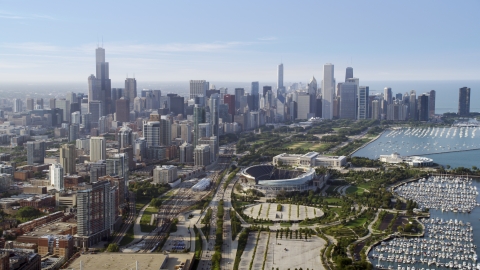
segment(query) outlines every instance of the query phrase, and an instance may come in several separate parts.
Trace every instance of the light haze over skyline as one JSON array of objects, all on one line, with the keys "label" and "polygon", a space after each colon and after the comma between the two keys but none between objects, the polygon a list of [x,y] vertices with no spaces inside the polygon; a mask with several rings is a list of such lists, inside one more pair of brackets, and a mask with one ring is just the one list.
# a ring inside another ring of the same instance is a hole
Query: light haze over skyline
[{"label": "light haze over skyline", "polygon": [[2,33],[0,44],[0,82],[87,82],[88,76],[95,72],[95,48],[103,43],[106,52],[106,61],[110,63],[110,77],[113,82],[123,82],[127,75],[141,81],[185,81],[193,79],[205,79],[211,81],[275,81],[277,64],[284,63],[284,82],[307,81],[313,76],[321,77],[324,63],[334,63],[337,80],[343,79],[347,65],[354,68],[356,77],[364,80],[476,80],[480,71],[480,59],[477,12],[480,8],[480,2],[471,0],[458,2],[438,1],[406,1],[396,2],[374,1],[331,1],[327,3],[316,1],[248,1],[234,2],[214,1],[164,2],[146,1],[140,2],[96,1],[70,2],[58,1],[36,2],[3,1],[0,10],[0,26]]}]

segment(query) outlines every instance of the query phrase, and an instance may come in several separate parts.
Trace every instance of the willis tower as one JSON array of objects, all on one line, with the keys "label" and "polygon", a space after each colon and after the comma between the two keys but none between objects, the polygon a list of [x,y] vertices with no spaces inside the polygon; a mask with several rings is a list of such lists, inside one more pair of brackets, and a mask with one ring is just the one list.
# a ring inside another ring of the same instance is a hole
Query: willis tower
[{"label": "willis tower", "polygon": [[112,113],[111,86],[111,81],[109,78],[109,63],[105,61],[105,49],[99,46],[96,50],[96,76],[90,75],[88,79],[89,92],[88,96],[89,108],[89,113],[91,113],[91,123],[98,123],[98,119],[102,116],[106,116],[107,114]]}]

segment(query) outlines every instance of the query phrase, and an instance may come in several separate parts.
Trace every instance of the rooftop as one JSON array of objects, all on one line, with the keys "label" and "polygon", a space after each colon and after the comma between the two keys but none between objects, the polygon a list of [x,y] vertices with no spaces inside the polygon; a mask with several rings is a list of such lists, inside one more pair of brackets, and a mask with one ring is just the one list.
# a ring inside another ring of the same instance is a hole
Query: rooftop
[{"label": "rooftop", "polygon": [[[61,222],[55,222],[57,223],[43,225],[30,232],[24,234],[25,236],[29,236],[48,237],[52,235],[53,235],[60,237],[60,235],[56,235],[64,231],[65,231],[77,226],[77,224],[75,223]],[[65,237],[67,237],[66,234]]]},{"label": "rooftop", "polygon": [[69,268],[79,269],[81,260],[83,269],[135,269],[136,263],[138,263],[138,269],[152,269],[159,270],[166,261],[169,256],[162,254],[155,254],[151,253],[147,254],[133,253],[100,253],[98,254],[86,254],[82,255],[73,261],[69,266]]}]

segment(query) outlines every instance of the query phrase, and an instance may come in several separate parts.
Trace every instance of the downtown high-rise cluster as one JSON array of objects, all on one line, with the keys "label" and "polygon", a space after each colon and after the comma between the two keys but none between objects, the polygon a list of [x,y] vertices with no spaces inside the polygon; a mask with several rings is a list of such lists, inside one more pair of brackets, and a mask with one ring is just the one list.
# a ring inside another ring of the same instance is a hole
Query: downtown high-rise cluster
[{"label": "downtown high-rise cluster", "polygon": [[[48,174],[47,179],[30,181],[37,185],[26,189],[47,195],[30,200],[43,207],[52,206],[67,208],[68,216],[75,216],[76,226],[76,236],[65,240],[70,246],[89,247],[108,237],[120,227],[122,220],[121,213],[126,211],[131,194],[128,189],[130,170],[137,170],[149,176],[155,184],[178,184],[182,179],[194,177],[216,165],[221,156],[219,144],[222,135],[255,130],[265,125],[293,123],[307,127],[316,121],[336,119],[371,119],[401,121],[428,121],[435,117],[435,89],[419,95],[415,91],[393,94],[394,89],[387,87],[380,93],[373,94],[369,86],[361,85],[352,68],[348,67],[341,82],[335,79],[334,64],[324,64],[321,82],[312,76],[307,84],[295,83],[286,86],[284,82],[285,71],[283,63],[276,67],[276,85],[262,85],[257,81],[251,82],[250,89],[217,87],[206,80],[189,80],[189,95],[185,97],[174,93],[167,93],[168,89],[147,89],[137,90],[136,78],[126,78],[122,87],[113,88],[105,48],[98,47],[95,51],[95,72],[87,78],[88,93],[67,92],[64,97],[51,97],[45,104],[43,98],[1,100],[0,118],[6,120],[2,125],[0,144],[12,146],[26,146],[25,165],[21,170],[16,170],[17,162],[12,162],[7,154],[0,154],[0,191],[9,190],[13,180],[24,181],[32,180],[37,175]],[[470,112],[470,88],[459,88],[458,115],[467,117]],[[47,186],[55,194],[53,198],[44,193],[43,186]]]}]

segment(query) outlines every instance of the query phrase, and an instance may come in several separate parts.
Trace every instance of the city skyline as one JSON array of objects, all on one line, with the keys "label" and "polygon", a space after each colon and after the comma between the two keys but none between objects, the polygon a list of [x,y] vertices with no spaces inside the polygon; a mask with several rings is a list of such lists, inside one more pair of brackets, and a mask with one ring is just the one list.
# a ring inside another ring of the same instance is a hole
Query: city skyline
[{"label": "city skyline", "polygon": [[[270,1],[260,3],[252,2],[219,4],[212,7],[211,14],[224,14],[234,8],[240,13],[253,11],[248,20],[237,20],[227,17],[219,25],[217,16],[207,16],[199,23],[193,15],[205,3],[192,3],[185,7],[171,3],[150,3],[162,10],[170,10],[159,16],[149,16],[158,9],[144,9],[142,5],[136,6],[105,2],[98,3],[98,8],[91,10],[88,5],[61,5],[50,3],[24,5],[13,2],[4,4],[0,13],[0,24],[6,33],[0,45],[2,56],[0,64],[0,80],[4,82],[83,82],[86,74],[91,74],[93,58],[91,51],[99,45],[109,51],[106,61],[111,64],[110,76],[113,82],[134,76],[141,81],[184,81],[193,78],[208,78],[212,81],[276,81],[274,67],[280,63],[287,65],[284,82],[304,80],[320,74],[324,63],[333,63],[340,71],[351,65],[356,69],[356,76],[365,80],[397,80],[476,79],[480,70],[478,63],[479,55],[477,47],[478,38],[467,30],[478,28],[479,22],[475,21],[474,11],[480,4],[474,0],[453,4],[426,1],[421,3],[413,2],[391,3],[375,2],[368,4],[352,2],[347,3],[353,9],[344,9],[345,3],[325,3],[307,2],[310,8],[303,10],[302,20],[270,20],[268,16],[261,16],[265,10],[271,10],[273,14],[289,14],[295,11],[296,4],[272,5]],[[316,28],[318,10],[330,10],[322,13],[324,21],[337,18],[339,10],[346,19],[327,28]],[[126,13],[137,13],[152,20],[148,24],[143,20],[130,20],[126,23],[119,22],[116,18]],[[88,11],[94,16],[107,8],[113,11],[92,20],[86,20],[78,15]],[[184,21],[179,21],[175,11],[182,11]],[[161,27],[172,21],[177,22],[176,27]],[[332,42],[319,42],[327,35],[331,38]],[[366,41],[352,44],[351,39]],[[102,24],[102,30],[93,30]]]}]

